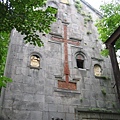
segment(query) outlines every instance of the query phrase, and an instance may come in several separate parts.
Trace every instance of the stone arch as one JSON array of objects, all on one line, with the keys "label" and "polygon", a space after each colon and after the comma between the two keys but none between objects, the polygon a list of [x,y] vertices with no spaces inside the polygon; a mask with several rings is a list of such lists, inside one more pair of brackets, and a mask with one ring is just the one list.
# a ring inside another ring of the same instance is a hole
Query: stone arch
[{"label": "stone arch", "polygon": [[35,52],[34,52],[30,54],[30,68],[33,68],[36,69],[34,68],[39,69],[40,67],[41,55],[39,53]]},{"label": "stone arch", "polygon": [[79,51],[80,52],[77,52],[75,56],[76,62],[77,69],[78,68],[84,69],[85,67],[85,54],[83,52]]},{"label": "stone arch", "polygon": [[94,75],[100,77],[102,74],[102,69],[100,65],[99,64],[95,64],[94,67]]}]

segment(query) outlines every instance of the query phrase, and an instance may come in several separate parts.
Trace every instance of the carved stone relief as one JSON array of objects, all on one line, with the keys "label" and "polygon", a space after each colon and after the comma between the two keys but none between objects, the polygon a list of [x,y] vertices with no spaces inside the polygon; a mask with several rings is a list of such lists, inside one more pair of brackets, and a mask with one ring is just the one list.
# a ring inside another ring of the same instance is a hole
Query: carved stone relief
[{"label": "carved stone relief", "polygon": [[32,67],[36,67],[36,68],[40,67],[40,60],[39,56],[35,55],[32,55],[30,59],[30,66]]},{"label": "carved stone relief", "polygon": [[95,66],[94,64],[94,75],[97,76],[101,76],[102,72],[101,66],[96,64]]}]

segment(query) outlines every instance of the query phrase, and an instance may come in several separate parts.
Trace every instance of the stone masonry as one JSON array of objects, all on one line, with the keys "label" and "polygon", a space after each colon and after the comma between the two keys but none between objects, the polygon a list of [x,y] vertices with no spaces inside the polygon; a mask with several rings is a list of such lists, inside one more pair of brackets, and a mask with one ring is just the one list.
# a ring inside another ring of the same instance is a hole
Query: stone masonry
[{"label": "stone masonry", "polygon": [[[101,18],[100,13],[93,8],[86,2],[83,0],[77,2],[74,0],[49,0],[46,6],[50,6],[54,7],[58,10],[57,17],[57,21],[51,25],[51,32],[43,37],[41,33],[39,35],[41,39],[44,43],[44,46],[39,48],[39,47],[24,43],[23,36],[14,29],[11,34],[9,49],[6,66],[5,75],[13,79],[12,83],[8,84],[6,88],[2,90],[1,99],[1,108],[3,117],[7,120],[120,120],[120,114],[117,112],[120,110],[120,106],[118,102],[118,97],[116,91],[115,83],[112,70],[111,63],[109,57],[104,57],[100,55],[102,44],[98,38],[97,28],[95,26],[95,21]],[[78,10],[77,4],[81,4],[81,11]]]}]

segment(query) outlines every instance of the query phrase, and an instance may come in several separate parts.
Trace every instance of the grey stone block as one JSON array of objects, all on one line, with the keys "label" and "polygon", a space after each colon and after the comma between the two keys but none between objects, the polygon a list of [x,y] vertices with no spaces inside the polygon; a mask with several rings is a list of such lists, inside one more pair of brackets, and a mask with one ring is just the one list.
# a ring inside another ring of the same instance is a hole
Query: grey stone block
[{"label": "grey stone block", "polygon": [[10,85],[10,90],[13,92],[22,92],[23,90],[23,84],[19,83],[15,83]]},{"label": "grey stone block", "polygon": [[27,110],[34,111],[42,111],[43,109],[43,103],[33,102],[27,102],[26,107]]},{"label": "grey stone block", "polygon": [[13,116],[15,116],[11,118],[14,118],[10,120],[28,120],[30,113],[30,111],[21,111],[17,112],[19,111],[14,111],[14,112]]},{"label": "grey stone block", "polygon": [[49,120],[48,115],[49,117],[49,113],[47,112],[43,112],[43,120]]},{"label": "grey stone block", "polygon": [[43,116],[42,118],[42,112],[38,111],[31,111],[28,116],[26,120],[42,120]]},{"label": "grey stone block", "polygon": [[34,100],[34,94],[24,93],[23,94],[23,99],[24,101],[28,101],[33,102]]},{"label": "grey stone block", "polygon": [[12,77],[11,77],[13,81],[13,82],[22,83],[23,81],[23,75],[21,74],[19,75],[12,75]]},{"label": "grey stone block", "polygon": [[[86,15],[84,16],[78,13],[75,4],[75,0],[68,0],[70,4],[63,4],[63,2],[59,0],[49,1],[54,7],[54,5],[58,7],[58,18],[56,22],[51,25],[52,32],[42,37],[42,33],[37,32],[39,36],[44,43],[44,46],[40,47],[23,43],[23,36],[15,30],[13,30],[11,36],[11,40],[9,48],[8,61],[6,65],[6,70],[5,75],[12,78],[13,82],[8,85],[5,91],[5,96],[3,102],[3,111],[5,111],[5,115],[11,119],[9,120],[56,120],[57,118],[65,120],[75,120],[75,108],[80,107],[87,109],[91,107],[95,108],[97,107],[101,108],[103,107],[112,109],[111,103],[115,103],[116,109],[119,108],[117,94],[116,90],[112,88],[114,84],[114,80],[112,68],[110,63],[109,58],[105,58],[101,56],[99,52],[101,48],[101,42],[96,40],[98,36],[97,30],[94,25],[94,22],[89,21],[84,27],[84,20],[89,11],[95,22],[95,18],[99,18],[98,14],[92,11],[83,1],[81,2],[83,11]],[[67,58],[70,72],[69,76],[69,80],[76,82],[77,86],[77,90],[73,90],[58,88],[58,80],[65,79],[66,75],[65,70],[65,58]],[[103,70],[103,74],[111,77],[111,81],[104,81],[100,79],[95,78],[94,73],[94,64],[100,64]],[[40,54],[40,69],[30,68],[30,57],[32,53],[36,53]],[[83,54],[85,59],[84,62],[84,69],[77,68],[76,59],[76,54],[80,52]],[[80,41],[80,45],[73,45],[70,43],[67,44],[67,52],[65,49],[65,36],[69,40],[73,42]],[[106,98],[101,92],[101,90],[104,85],[106,92]],[[84,118],[81,117],[80,119],[87,119],[87,115],[80,113]],[[99,61],[96,59],[91,59],[92,57],[96,58],[103,59],[103,61]],[[89,30],[93,33],[89,35],[86,34]],[[64,29],[64,26],[67,26],[67,29]],[[52,40],[54,36],[56,40]],[[64,54],[68,52],[68,56]],[[82,99],[82,102],[79,101]]]},{"label": "grey stone block", "polygon": [[55,80],[51,79],[47,79],[45,82],[45,86],[52,86],[50,87],[54,86],[55,82]]},{"label": "grey stone block", "polygon": [[66,120],[75,120],[75,115],[73,114],[67,113],[66,116]]},{"label": "grey stone block", "polygon": [[70,110],[67,112],[72,113],[76,112],[75,111],[75,107],[74,109],[75,106],[69,106],[68,110]]},{"label": "grey stone block", "polygon": [[90,103],[89,99],[84,99],[83,102],[84,107],[89,107],[90,105]]},{"label": "grey stone block", "polygon": [[20,67],[16,67],[16,75],[18,75],[22,74],[21,71],[22,68]]},{"label": "grey stone block", "polygon": [[43,105],[43,111],[48,112],[49,110],[48,105],[49,104],[45,103]]},{"label": "grey stone block", "polygon": [[49,111],[55,111],[53,112],[57,111],[57,105],[55,104],[48,104],[48,107]]},{"label": "grey stone block", "polygon": [[13,105],[13,101],[11,100],[5,100],[6,105],[5,103],[4,107],[7,108],[11,109]]},{"label": "grey stone block", "polygon": [[98,101],[94,100],[90,100],[90,105],[92,108],[96,108],[96,102]]},{"label": "grey stone block", "polygon": [[63,104],[63,101],[61,97],[57,97],[60,96],[60,93],[56,98],[56,95],[54,101],[56,104]]},{"label": "grey stone block", "polygon": [[36,86],[35,85],[23,84],[23,91],[27,93],[35,93],[36,89],[35,91],[36,87],[35,89]]},{"label": "grey stone block", "polygon": [[54,118],[54,120],[59,119],[57,118],[65,120],[65,113],[55,112],[49,112],[49,119],[52,120],[50,119]]},{"label": "grey stone block", "polygon": [[44,95],[40,95],[36,94],[34,95],[34,99],[36,102],[40,102],[44,103],[45,99]]},{"label": "grey stone block", "polygon": [[23,83],[28,85],[29,86],[33,85],[35,82],[33,78],[29,76],[25,77],[27,76],[23,76],[22,80],[23,78]]},{"label": "grey stone block", "polygon": [[63,111],[64,113],[68,113],[69,111],[69,106],[65,105],[63,105]]},{"label": "grey stone block", "polygon": [[4,117],[0,116],[0,120],[5,120]]},{"label": "grey stone block", "polygon": [[56,99],[52,96],[45,96],[45,102],[48,103],[54,103],[54,102]]},{"label": "grey stone block", "polygon": [[53,95],[53,88],[52,88],[48,86],[48,88],[46,85],[45,90],[45,95],[50,95],[48,96]]},{"label": "grey stone block", "polygon": [[63,112],[63,105],[57,105],[57,111],[59,112]]},{"label": "grey stone block", "polygon": [[12,101],[12,103],[13,109],[18,110],[26,110],[27,108],[26,109],[27,103],[26,101]]}]

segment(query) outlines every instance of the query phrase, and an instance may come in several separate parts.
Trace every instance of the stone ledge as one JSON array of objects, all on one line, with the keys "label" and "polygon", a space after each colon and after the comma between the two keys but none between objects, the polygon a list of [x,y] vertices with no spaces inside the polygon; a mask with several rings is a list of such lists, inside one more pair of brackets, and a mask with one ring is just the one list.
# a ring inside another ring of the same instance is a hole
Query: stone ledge
[{"label": "stone ledge", "polygon": [[[68,82],[71,83],[78,83],[76,82],[80,80],[77,80],[80,78],[76,78],[75,80],[75,78],[71,81]],[[63,79],[59,79],[58,81],[65,82],[67,82]],[[58,78],[60,77],[55,77]]]},{"label": "stone ledge", "polygon": [[80,68],[76,67],[73,68],[84,71],[90,70],[88,69]]},{"label": "stone ledge", "polygon": [[39,70],[43,68],[38,67],[34,67],[29,65],[28,67],[31,69],[35,69]]},{"label": "stone ledge", "polygon": [[73,78],[73,81],[70,82],[75,82],[80,81],[81,78]]},{"label": "stone ledge", "polygon": [[58,92],[67,93],[77,94],[81,94],[79,91],[75,90],[74,91],[72,90],[64,89],[54,88],[54,92]]},{"label": "stone ledge", "polygon": [[99,61],[100,62],[105,60],[99,58],[91,57],[91,59]]},{"label": "stone ledge", "polygon": [[55,37],[63,39],[62,35],[56,33],[52,33],[52,32],[48,34],[52,35],[52,37]]},{"label": "stone ledge", "polygon": [[107,80],[110,80],[110,78],[106,76],[95,76],[95,78]]},{"label": "stone ledge", "polygon": [[60,75],[55,75],[54,74],[55,78],[59,78],[63,81],[65,81],[61,79],[64,78]]},{"label": "stone ledge", "polygon": [[84,48],[80,46],[71,45],[71,47],[82,49]]},{"label": "stone ledge", "polygon": [[82,108],[76,108],[75,110],[76,112],[85,113],[96,113],[101,114],[99,113],[104,114],[113,114],[120,115],[120,113],[118,112],[107,110],[95,110]]},{"label": "stone ledge", "polygon": [[[64,77],[60,75],[55,75],[54,74],[55,78],[59,79],[59,81],[66,81],[62,78]],[[79,82],[81,78],[74,78],[70,81],[69,82],[73,83],[77,83],[78,80]]]},{"label": "stone ledge", "polygon": [[78,68],[78,70],[83,71],[87,71],[87,69]]},{"label": "stone ledge", "polygon": [[74,38],[75,37],[70,37],[69,40],[78,41],[82,41],[82,39]]},{"label": "stone ledge", "polygon": [[63,42],[58,41],[54,41],[50,40],[48,42],[52,43],[61,44]]},{"label": "stone ledge", "polygon": [[64,24],[67,25],[71,24],[65,20],[61,22]]}]

